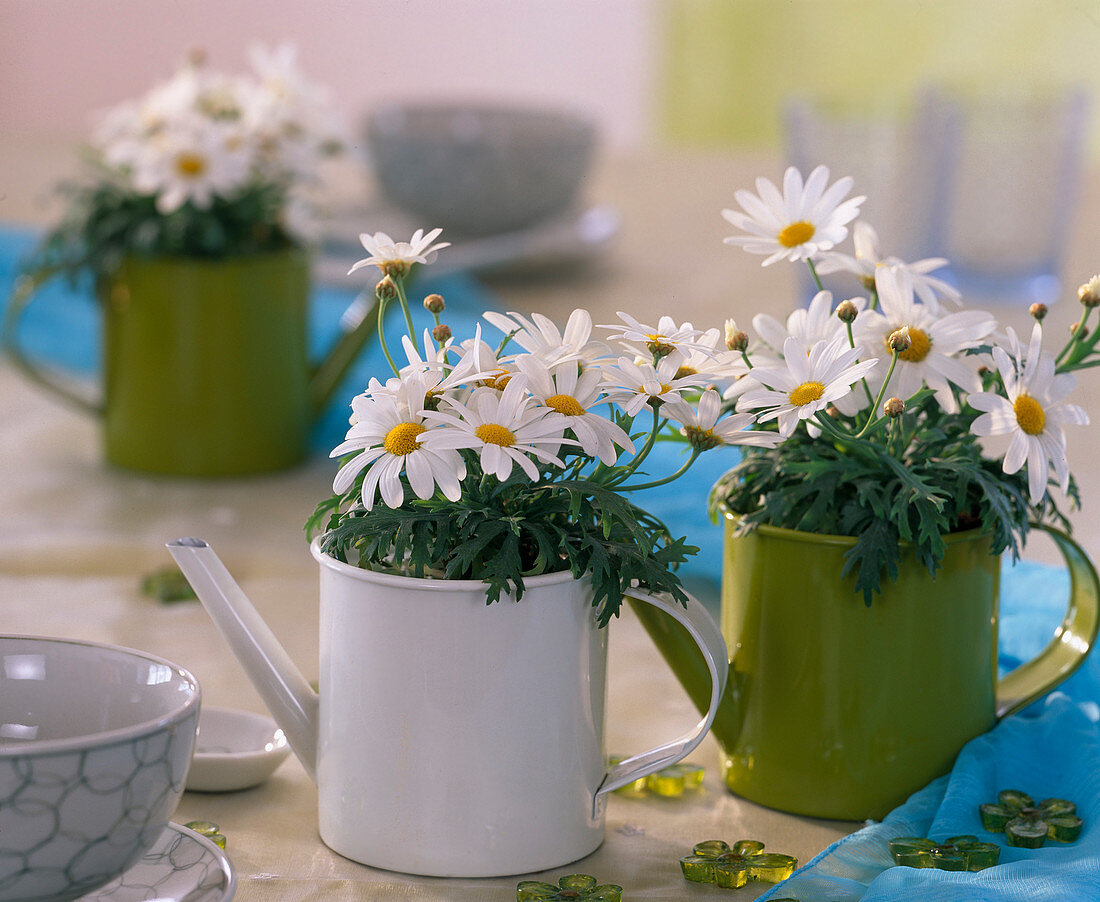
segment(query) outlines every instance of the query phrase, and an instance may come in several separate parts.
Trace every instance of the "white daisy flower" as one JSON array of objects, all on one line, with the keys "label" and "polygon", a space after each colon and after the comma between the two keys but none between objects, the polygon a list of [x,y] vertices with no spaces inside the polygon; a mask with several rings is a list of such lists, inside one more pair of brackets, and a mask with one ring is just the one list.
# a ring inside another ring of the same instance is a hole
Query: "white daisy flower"
[{"label": "white daisy flower", "polygon": [[[907,326],[911,343],[908,350],[901,352],[890,382],[889,394],[905,399],[926,385],[935,391],[936,400],[945,411],[956,414],[959,408],[951,384],[969,392],[979,391],[981,387],[975,364],[961,358],[964,351],[979,346],[993,332],[997,324],[991,315],[982,311],[966,311],[944,314],[916,301],[911,277],[904,268],[878,267],[875,278],[880,302],[879,309],[862,313],[853,324],[857,338],[868,356],[892,353],[886,344],[892,333]],[[870,385],[875,395],[888,369],[884,367],[876,375],[878,382]]]},{"label": "white daisy flower", "polygon": [[[819,291],[807,307],[794,310],[783,323],[767,313],[753,316],[752,325],[766,347],[763,352],[766,356],[778,361],[787,338],[793,336],[808,347],[819,341],[830,341],[839,336],[847,334],[844,323],[836,316],[833,304],[833,294],[829,291]],[[851,299],[859,311],[866,307],[866,299],[857,297]],[[753,356],[759,355],[762,350],[756,349]]]},{"label": "white daisy flower", "polygon": [[704,333],[694,328],[690,322],[678,326],[671,317],[661,316],[656,327],[641,323],[629,314],[617,312],[623,324],[600,325],[600,328],[611,330],[627,349],[642,356],[658,355],[662,357],[678,350],[685,353],[695,350],[705,353],[710,353],[712,349],[701,340]]},{"label": "white daisy flower", "polygon": [[344,130],[332,106],[328,90],[308,80],[302,73],[298,64],[296,47],[288,42],[272,48],[256,45],[249,48],[248,57],[257,78],[244,97],[242,115],[257,138],[260,164],[274,175],[289,173],[299,180],[316,181],[318,164],[346,144]]},{"label": "white daisy flower", "polygon": [[432,450],[471,448],[479,451],[482,471],[504,481],[510,476],[514,464],[518,464],[532,481],[538,481],[539,471],[531,457],[564,468],[564,464],[555,454],[562,443],[573,443],[563,437],[565,423],[562,415],[546,407],[539,407],[527,391],[524,378],[518,375],[510,379],[502,392],[489,389],[477,389],[465,404],[448,398],[443,399],[449,409],[425,413],[425,417],[437,425],[421,441]]},{"label": "white daisy flower", "polygon": [[413,373],[402,380],[390,380],[385,387],[373,380],[370,391],[353,399],[353,424],[344,441],[331,452],[330,457],[340,457],[355,451],[362,451],[342,466],[334,480],[333,489],[338,494],[346,491],[365,467],[370,467],[363,480],[361,497],[366,510],[371,510],[379,489],[386,504],[393,509],[404,503],[404,490],[400,477],[404,471],[415,494],[422,499],[432,498],[437,487],[451,502],[461,498],[460,481],[466,477],[466,465],[457,451],[446,448],[429,448],[422,442],[432,425],[424,417],[425,386],[421,375]]},{"label": "white daisy flower", "polygon": [[421,229],[417,229],[408,242],[395,242],[386,232],[361,233],[359,239],[370,256],[356,262],[349,271],[348,275],[368,265],[376,265],[385,273],[405,275],[414,263],[426,264],[433,261],[438,250],[451,246],[449,242],[433,243],[442,231],[440,227],[426,233]]},{"label": "white daisy flower", "polygon": [[138,192],[156,196],[156,208],[161,214],[168,215],[189,202],[199,209],[209,208],[215,196],[228,197],[243,188],[250,178],[250,160],[247,152],[234,138],[232,127],[209,123],[192,122],[160,132],[152,139],[135,148],[134,158],[130,162],[134,187]]},{"label": "white daisy flower", "polygon": [[528,389],[539,403],[556,411],[563,416],[565,425],[573,434],[585,454],[598,457],[607,466],[613,465],[617,456],[615,445],[631,453],[635,452],[634,445],[625,431],[605,416],[595,413],[593,409],[604,402],[601,390],[601,372],[595,368],[580,370],[575,363],[568,361],[556,365],[552,368],[532,354],[518,357],[515,364],[528,380]]},{"label": "white daisy flower", "polygon": [[992,392],[976,392],[969,395],[969,405],[984,412],[971,424],[971,431],[978,436],[1010,435],[1011,439],[1003,461],[1003,471],[1008,475],[1014,473],[1027,464],[1029,495],[1032,504],[1038,504],[1045,494],[1050,468],[1054,469],[1060,488],[1064,491],[1068,488],[1070,475],[1066,453],[1066,439],[1063,427],[1067,425],[1088,425],[1089,419],[1082,407],[1062,402],[1076,385],[1076,378],[1070,373],[1057,374],[1054,357],[1041,349],[1042,328],[1036,322],[1026,354],[1021,354],[1014,332],[1009,336],[1016,349],[1012,357],[1001,347],[993,348],[993,356],[1003,381],[1007,398]]},{"label": "white daisy flower", "polygon": [[694,449],[704,451],[722,445],[747,445],[772,448],[784,439],[776,432],[752,430],[748,428],[756,422],[756,415],[749,413],[731,414],[719,420],[722,405],[719,392],[707,389],[700,397],[697,408],[678,398],[662,408],[662,413],[682,424],[682,431]]},{"label": "white daisy flower", "polygon": [[[782,350],[788,337],[794,337],[807,347],[811,347],[819,341],[829,342],[838,337],[847,335],[845,324],[835,315],[832,292],[820,290],[806,308],[798,308],[789,315],[784,323],[769,314],[756,314],[751,324],[763,343],[753,348],[752,353],[753,368],[748,370],[747,375],[728,386],[723,395],[729,401],[749,391],[762,386],[752,378],[753,369],[757,366],[774,368],[782,365]],[[866,307],[866,299],[857,297],[850,299],[860,312]]]},{"label": "white daisy flower", "polygon": [[722,334],[718,329],[709,329],[698,338],[699,348],[679,351],[682,358],[675,377],[697,376],[713,382],[726,383],[738,379],[746,374],[749,369],[740,352],[728,350]]},{"label": "white daisy flower", "polygon": [[522,348],[550,366],[566,360],[576,360],[583,365],[610,354],[610,350],[604,343],[591,341],[592,322],[589,312],[583,309],[576,309],[570,314],[563,334],[550,319],[539,313],[532,313],[530,320],[515,311],[506,315],[487,310],[482,316],[498,329],[508,335]]},{"label": "white daisy flower", "polygon": [[635,361],[621,356],[615,364],[601,368],[607,400],[620,406],[632,418],[646,405],[658,402],[668,402],[680,398],[684,392],[696,389],[705,384],[706,380],[694,375],[676,376],[684,359],[682,354],[675,351],[659,360],[656,366],[646,361]]},{"label": "white daisy flower", "polygon": [[925,258],[908,264],[895,256],[881,256],[878,235],[871,225],[861,220],[853,225],[854,257],[843,253],[831,252],[824,254],[817,266],[817,270],[821,275],[839,272],[848,272],[856,276],[868,288],[875,287],[875,274],[878,267],[883,266],[906,269],[911,277],[914,291],[918,298],[933,309],[938,309],[940,297],[957,305],[961,303],[961,293],[946,281],[927,274],[948,265],[949,261],[945,258]]},{"label": "white daisy flower", "polygon": [[852,177],[843,177],[826,190],[830,172],[827,167],[818,165],[804,182],[798,169],[789,166],[784,175],[782,195],[770,180],[761,177],[756,180],[757,195],[745,190],[736,191],[735,198],[744,212],[727,209],[722,210],[723,217],[734,226],[751,234],[724,238],[724,243],[743,246],[747,252],[769,255],[763,266],[785,259],[795,262],[813,257],[843,241],[847,235],[847,223],[856,218],[863,196],[843,200],[853,185]]},{"label": "white daisy flower", "polygon": [[878,363],[877,357],[859,362],[860,349],[849,347],[846,339],[839,337],[831,341],[819,341],[809,348],[795,337],[789,337],[783,346],[783,367],[754,367],[751,371],[752,377],[766,388],[749,390],[738,399],[737,410],[766,409],[759,417],[760,422],[777,419],[780,435],[786,437],[791,435],[801,420],[806,420],[848,394],[854,384],[874,370]]}]

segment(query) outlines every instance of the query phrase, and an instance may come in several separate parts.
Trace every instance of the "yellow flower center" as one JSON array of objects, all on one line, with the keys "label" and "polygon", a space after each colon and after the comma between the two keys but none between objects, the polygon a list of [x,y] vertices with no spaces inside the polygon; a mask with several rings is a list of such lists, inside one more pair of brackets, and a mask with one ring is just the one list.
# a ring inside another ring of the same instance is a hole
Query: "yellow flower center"
[{"label": "yellow flower center", "polygon": [[[898,354],[900,360],[916,363],[923,361],[930,352],[932,345],[929,335],[923,330],[909,325],[910,348]],[[892,353],[887,340],[887,353]]]},{"label": "yellow flower center", "polygon": [[712,430],[699,428],[701,427],[689,425],[684,427],[684,433],[687,437],[693,449],[701,451],[709,450],[722,444],[722,439],[715,435]]},{"label": "yellow flower center", "polygon": [[474,434],[486,444],[493,444],[505,447],[509,447],[515,444],[516,439],[513,433],[507,428],[498,424],[487,423],[479,426],[474,430]]},{"label": "yellow flower center", "polygon": [[680,366],[678,369],[673,379],[679,379],[691,376],[697,375],[698,370],[689,366]]},{"label": "yellow flower center", "polygon": [[557,394],[546,398],[546,405],[567,416],[580,416],[584,414],[585,410],[579,402],[572,396],[565,394]]},{"label": "yellow flower center", "polygon": [[1038,401],[1022,393],[1016,400],[1013,406],[1017,421],[1022,431],[1029,435],[1037,435],[1042,433],[1045,427],[1045,412]]},{"label": "yellow flower center", "polygon": [[806,221],[798,221],[788,225],[781,230],[778,236],[779,243],[785,247],[792,248],[805,243],[813,237],[816,230],[814,225]]},{"label": "yellow flower center", "polygon": [[391,429],[387,434],[384,440],[384,447],[387,452],[396,456],[404,456],[416,450],[420,447],[417,437],[426,431],[426,427],[417,423],[401,423]]},{"label": "yellow flower center", "polygon": [[189,177],[198,177],[207,169],[207,163],[205,158],[198,154],[187,152],[183,152],[176,156],[176,169],[182,175]]},{"label": "yellow flower center", "polygon": [[647,336],[647,350],[659,357],[664,357],[671,353],[675,348],[673,344],[669,343],[667,337],[659,334],[651,334]]},{"label": "yellow flower center", "polygon": [[503,391],[510,380],[511,375],[504,370],[499,370],[482,381],[482,384],[497,390]]},{"label": "yellow flower center", "polygon": [[798,386],[789,393],[789,399],[792,405],[800,407],[820,399],[823,395],[825,386],[821,383],[816,381],[809,381]]}]

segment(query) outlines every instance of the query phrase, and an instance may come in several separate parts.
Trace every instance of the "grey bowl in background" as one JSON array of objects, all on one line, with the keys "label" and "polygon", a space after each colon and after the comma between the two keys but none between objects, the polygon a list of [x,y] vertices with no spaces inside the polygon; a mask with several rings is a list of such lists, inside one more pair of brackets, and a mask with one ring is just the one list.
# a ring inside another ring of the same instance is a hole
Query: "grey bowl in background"
[{"label": "grey bowl in background", "polygon": [[573,204],[591,162],[596,141],[596,128],[590,120],[570,112],[545,108],[467,103],[404,103],[379,106],[368,115],[366,129],[370,156],[380,191],[391,204],[419,218],[424,229],[442,227],[446,237],[484,235],[521,228],[556,214]]}]

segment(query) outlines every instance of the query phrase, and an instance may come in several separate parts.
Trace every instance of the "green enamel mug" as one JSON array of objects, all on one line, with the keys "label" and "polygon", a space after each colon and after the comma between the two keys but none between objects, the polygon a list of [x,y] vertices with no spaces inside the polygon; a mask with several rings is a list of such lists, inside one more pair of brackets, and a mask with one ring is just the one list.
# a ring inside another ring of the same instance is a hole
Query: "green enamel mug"
[{"label": "green enamel mug", "polygon": [[284,469],[302,461],[307,453],[310,427],[377,323],[369,314],[345,331],[317,366],[307,356],[307,318],[310,283],[308,253],[295,249],[268,254],[216,260],[163,257],[129,257],[98,290],[103,319],[102,401],[89,401],[30,359],[18,343],[18,321],[36,289],[54,273],[43,271],[20,278],[4,319],[4,345],[18,368],[29,378],[85,411],[102,417],[105,458],[109,463],[127,469],[167,475],[198,477],[238,476]]},{"label": "green enamel mug", "polygon": [[[762,805],[797,814],[836,819],[879,819],[917,790],[949,770],[963,744],[991,728],[999,718],[1025,707],[1065,679],[1078,667],[1097,637],[1100,583],[1086,553],[1066,533],[1043,526],[1064,558],[1072,579],[1066,618],[1044,651],[998,681],[997,630],[1000,557],[991,554],[989,538],[975,531],[946,536],[948,551],[934,580],[913,553],[904,557],[899,574],[868,607],[854,588],[854,575],[841,580],[845,553],[856,539],[762,526],[743,536],[735,535],[736,516],[726,511],[721,623],[731,658],[728,684],[712,728],[720,747],[724,778],[731,792]],[[706,670],[674,624],[639,605],[635,611],[697,705],[705,702]]]}]

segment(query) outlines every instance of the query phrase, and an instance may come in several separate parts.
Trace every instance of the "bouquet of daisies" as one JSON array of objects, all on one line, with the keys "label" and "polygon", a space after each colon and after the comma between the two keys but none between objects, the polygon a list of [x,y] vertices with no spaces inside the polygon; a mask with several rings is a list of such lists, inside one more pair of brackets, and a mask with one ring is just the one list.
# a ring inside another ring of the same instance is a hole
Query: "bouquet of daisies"
[{"label": "bouquet of daisies", "polygon": [[[696,550],[629,499],[635,491],[667,483],[686,474],[700,455],[725,444],[771,447],[782,440],[776,432],[749,430],[756,416],[727,410],[717,386],[729,385],[747,372],[743,353],[729,349],[719,329],[701,330],[665,318],[648,326],[621,312],[618,324],[594,325],[587,311],[575,310],[562,329],[541,315],[486,313],[472,335],[459,340],[445,322],[445,299],[433,293],[422,300],[436,326],[417,337],[405,288],[410,272],[446,248],[437,229],[398,243],[383,233],[360,235],[369,255],[352,269],[375,264],[383,274],[378,286],[378,336],[391,372],[386,380],[375,379],[352,402],[351,428],[332,454],[345,460],[335,479],[333,496],[320,504],[306,529],[321,534],[321,550],[354,565],[422,577],[484,580],[490,602],[506,594],[521,598],[527,576],[565,570],[592,580],[600,623],[617,614],[624,593],[635,585],[685,599],[674,568]],[[682,463],[672,472],[651,472],[655,443],[669,438],[686,443]],[[385,312],[390,304],[400,305],[406,325],[399,346],[385,335]]]},{"label": "bouquet of daisies", "polygon": [[45,238],[37,265],[71,273],[88,270],[99,276],[109,275],[126,255],[163,255],[213,259],[277,251],[307,243],[316,232],[308,192],[317,184],[320,162],[342,150],[343,128],[323,89],[301,75],[293,45],[283,45],[271,50],[256,46],[250,51],[251,73],[232,75],[210,70],[200,54],[193,54],[170,80],[157,85],[140,98],[122,104],[104,114],[87,151],[88,178],[65,188],[68,198],[65,219]]},{"label": "bouquet of daisies", "polygon": [[[740,208],[722,213],[740,232],[725,241],[766,257],[764,266],[783,260],[805,263],[819,290],[808,306],[781,321],[762,313],[752,320],[755,339],[728,323],[731,345],[741,351],[748,372],[723,393],[723,411],[753,412],[758,425],[781,441],[748,447],[741,463],[716,486],[711,499],[740,515],[739,530],[748,531],[761,524],[857,538],[845,564],[868,604],[886,577],[894,577],[906,543],[933,574],[945,554],[944,534],[977,528],[992,538],[993,552],[1019,551],[1033,519],[1066,522],[1051,491],[1055,486],[1077,505],[1077,492],[1067,463],[1065,428],[1089,423],[1084,409],[1067,401],[1077,382],[1073,371],[1100,364],[1088,318],[1100,302],[1100,277],[1091,278],[1077,292],[1084,311],[1062,348],[1046,349],[1042,324],[1046,306],[1032,305],[1032,335],[1020,337],[984,312],[961,309],[961,294],[934,273],[949,262],[940,258],[907,262],[880,253],[874,228],[859,220],[853,226],[854,256],[837,251],[864,198],[848,198],[853,182],[846,177],[830,185],[828,169],[819,166],[805,180],[795,168],[787,169],[781,189],[765,178],[757,179],[756,194],[742,189],[735,196]],[[819,274],[840,273],[852,276],[853,297],[837,298],[823,289]]]}]

